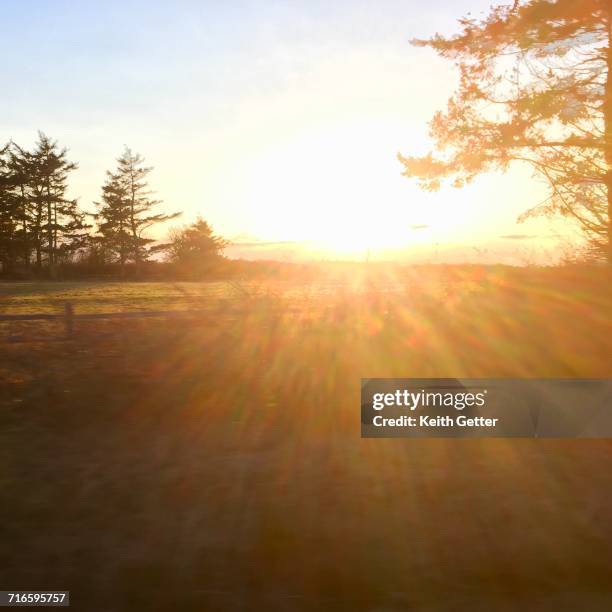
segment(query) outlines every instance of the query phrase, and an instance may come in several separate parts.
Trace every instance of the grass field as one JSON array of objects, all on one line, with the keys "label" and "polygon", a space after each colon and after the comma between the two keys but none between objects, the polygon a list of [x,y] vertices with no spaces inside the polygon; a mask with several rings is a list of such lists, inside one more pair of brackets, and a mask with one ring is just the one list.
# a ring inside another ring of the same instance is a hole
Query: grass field
[{"label": "grass field", "polygon": [[80,322],[74,339],[60,339],[56,329],[39,323],[20,326],[20,342],[5,341],[12,329],[0,328],[0,498],[2,557],[0,583],[10,588],[70,589],[73,609],[90,611],[151,610],[422,610],[611,609],[612,494],[607,483],[612,466],[612,443],[608,440],[447,440],[361,439],[359,433],[359,378],[364,377],[612,377],[612,291],[608,271],[597,269],[428,268],[414,269],[397,278],[374,278],[366,274],[304,282],[141,284],[0,284],[2,312],[54,311],[69,299],[80,311],[190,309],[195,304],[241,304],[240,312],[224,318]]},{"label": "grass field", "polygon": [[183,308],[187,305],[202,307],[207,305],[210,301],[235,297],[237,292],[230,284],[222,282],[200,283],[138,283],[102,282],[15,282],[0,284],[0,312],[7,314],[30,313],[53,313],[62,309],[65,302],[69,301],[75,304],[80,312],[98,312],[136,310],[159,310]]}]

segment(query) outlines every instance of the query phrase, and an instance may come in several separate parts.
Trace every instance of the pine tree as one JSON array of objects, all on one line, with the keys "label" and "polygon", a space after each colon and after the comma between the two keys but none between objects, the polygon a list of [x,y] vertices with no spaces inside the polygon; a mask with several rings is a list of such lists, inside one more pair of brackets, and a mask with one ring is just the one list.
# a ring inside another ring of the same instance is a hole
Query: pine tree
[{"label": "pine tree", "polygon": [[29,198],[28,187],[30,181],[30,168],[27,156],[16,145],[10,143],[8,166],[10,173],[13,192],[19,203],[16,209],[16,215],[15,222],[17,226],[14,237],[16,243],[16,248],[25,267],[29,268],[33,242],[32,229],[32,203]]},{"label": "pine tree", "polygon": [[214,234],[212,227],[199,216],[192,224],[170,231],[170,243],[165,246],[168,260],[178,264],[185,269],[197,272],[222,259],[222,251],[229,243],[224,239]]},{"label": "pine tree", "polygon": [[67,160],[67,148],[60,149],[56,141],[52,140],[40,131],[34,151],[29,152],[16,145],[13,166],[21,171],[24,203],[23,220],[29,219],[30,239],[35,250],[37,267],[42,268],[44,254],[52,276],[57,262],[82,246],[88,227],[84,220],[84,216],[79,210],[77,200],[66,198],[68,174],[77,168],[77,164]]},{"label": "pine tree", "polygon": [[108,171],[106,181],[102,188],[101,201],[96,203],[97,209],[98,231],[106,247],[115,253],[122,269],[129,260],[139,263],[147,259],[150,252],[148,246],[155,241],[145,236],[145,231],[153,225],[176,218],[180,213],[167,214],[151,212],[162,202],[151,198],[152,193],[148,187],[147,178],[153,168],[144,166],[144,159],[126,147],[122,155],[117,159],[117,167],[114,172]]},{"label": "pine tree", "polygon": [[469,17],[459,21],[463,31],[449,39],[436,34],[432,39],[412,41],[417,45],[431,47],[443,57],[455,61],[460,73],[460,83],[445,112],[437,112],[431,124],[431,133],[436,143],[436,153],[421,157],[400,157],[406,176],[419,178],[422,188],[438,189],[443,178],[452,177],[454,186],[462,186],[480,173],[495,169],[505,170],[513,162],[525,162],[547,181],[550,191],[548,199],[524,213],[521,219],[536,214],[562,214],[575,220],[612,263],[612,2],[608,0],[515,0],[514,4],[494,7],[483,21]]},{"label": "pine tree", "polygon": [[10,165],[10,143],[0,148],[0,266],[3,273],[10,271],[13,267],[16,256],[16,241],[15,239],[17,210],[19,202],[14,193],[14,180]]}]

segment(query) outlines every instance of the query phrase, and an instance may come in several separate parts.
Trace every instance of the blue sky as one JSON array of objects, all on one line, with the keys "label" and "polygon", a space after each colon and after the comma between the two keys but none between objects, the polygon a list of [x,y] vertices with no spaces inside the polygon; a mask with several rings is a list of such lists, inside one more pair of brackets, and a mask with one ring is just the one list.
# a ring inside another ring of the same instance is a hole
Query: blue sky
[{"label": "blue sky", "polygon": [[[68,147],[80,166],[70,185],[87,209],[98,196],[106,168],[112,167],[124,144],[143,154],[155,169],[150,182],[169,210],[183,210],[185,222],[200,214],[231,239],[324,243],[345,252],[388,247],[401,250],[407,243],[481,243],[487,235],[516,233],[515,216],[532,202],[519,201],[539,195],[538,187],[521,175],[485,179],[469,191],[425,195],[400,176],[395,154],[427,151],[427,122],[435,110],[443,107],[456,82],[452,67],[428,50],[411,47],[410,38],[453,32],[458,17],[488,9],[488,0],[347,2],[3,2],[0,43],[4,94],[0,102],[0,139],[31,145],[39,128]],[[426,224],[437,234],[410,235],[409,225]],[[505,190],[507,200],[493,210],[488,202]]]},{"label": "blue sky", "polygon": [[[313,2],[105,2],[27,1],[1,2],[3,27],[0,48],[4,60],[3,73],[12,96],[3,102],[3,122],[29,129],[33,113],[42,121],[73,127],[76,120],[87,126],[121,115],[128,124],[130,119],[142,120],[162,111],[165,120],[179,119],[174,112],[165,114],[170,103],[174,111],[192,107],[195,100],[214,113],[237,96],[283,89],[292,73],[304,71],[328,53],[353,47],[402,45],[409,54],[408,39],[416,34],[426,36],[439,26],[452,27],[458,6],[451,2]],[[486,2],[472,2],[465,5],[485,6]]]}]

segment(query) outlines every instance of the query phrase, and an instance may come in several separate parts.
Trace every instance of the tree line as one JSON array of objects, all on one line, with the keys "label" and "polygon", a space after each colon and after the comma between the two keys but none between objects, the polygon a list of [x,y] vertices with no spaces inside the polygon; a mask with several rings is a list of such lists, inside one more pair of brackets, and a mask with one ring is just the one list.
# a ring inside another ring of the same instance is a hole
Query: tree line
[{"label": "tree line", "polygon": [[95,213],[84,212],[77,199],[67,197],[69,175],[79,166],[68,158],[68,150],[40,131],[32,151],[12,142],[0,147],[0,268],[4,276],[20,273],[55,277],[59,266],[73,264],[116,265],[122,276],[128,264],[137,266],[149,261],[156,253],[164,253],[167,260],[194,269],[206,262],[220,258],[227,242],[214,234],[209,224],[200,218],[191,225],[172,230],[169,243],[159,244],[146,233],[154,225],[176,219],[181,213],[163,213],[156,210],[161,201],[155,199],[148,185],[148,177],[153,168],[145,165],[144,158],[126,147],[118,159],[116,168],[107,172]]}]

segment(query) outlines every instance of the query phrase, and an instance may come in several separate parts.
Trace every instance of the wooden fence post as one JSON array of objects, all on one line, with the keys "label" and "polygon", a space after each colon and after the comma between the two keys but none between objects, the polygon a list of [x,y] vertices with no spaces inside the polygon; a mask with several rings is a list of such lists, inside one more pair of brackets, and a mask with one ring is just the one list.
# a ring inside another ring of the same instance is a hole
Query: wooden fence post
[{"label": "wooden fence post", "polygon": [[74,329],[74,309],[72,303],[68,302],[64,303],[65,319],[65,329],[67,337],[72,337]]}]

